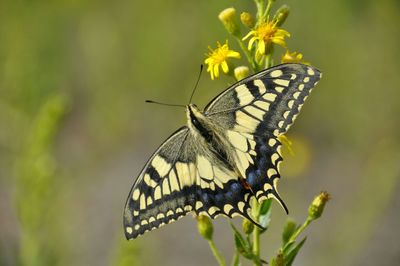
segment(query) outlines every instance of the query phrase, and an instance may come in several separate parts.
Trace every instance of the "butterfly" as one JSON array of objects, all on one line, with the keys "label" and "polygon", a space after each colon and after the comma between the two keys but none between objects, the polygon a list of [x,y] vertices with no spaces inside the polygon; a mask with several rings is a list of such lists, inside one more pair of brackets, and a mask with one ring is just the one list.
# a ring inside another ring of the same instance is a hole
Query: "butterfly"
[{"label": "butterfly", "polygon": [[220,215],[229,217],[242,216],[254,222],[249,214],[251,199],[255,197],[260,202],[269,198],[274,198],[288,211],[277,191],[277,183],[280,177],[279,168],[282,158],[280,150],[281,144],[278,137],[285,134],[296,118],[304,102],[321,77],[321,72],[311,66],[300,64],[281,64],[250,76],[229,87],[213,99],[202,112],[194,103],[186,106],[187,125],[180,128],[167,139],[154,153],[145,165],[132,187],[125,205],[123,221],[126,239],[133,239],[147,232],[179,219],[189,213],[208,216],[214,218]]}]

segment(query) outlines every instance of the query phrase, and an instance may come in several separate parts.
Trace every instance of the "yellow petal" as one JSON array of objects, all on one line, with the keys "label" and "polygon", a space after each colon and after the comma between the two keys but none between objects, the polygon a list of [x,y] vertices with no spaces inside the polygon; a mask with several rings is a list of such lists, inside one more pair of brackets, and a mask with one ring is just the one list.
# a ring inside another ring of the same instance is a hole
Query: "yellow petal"
[{"label": "yellow petal", "polygon": [[209,64],[207,68],[207,72],[212,72],[213,68],[212,64]]},{"label": "yellow petal", "polygon": [[256,39],[254,36],[253,38],[251,38],[248,44],[248,50],[251,50],[252,47],[254,42]]},{"label": "yellow petal", "polygon": [[210,64],[208,68],[207,67],[207,72],[209,72],[212,80],[214,80],[214,77],[213,68]]},{"label": "yellow petal", "polygon": [[211,78],[213,81],[214,79],[214,75],[212,71],[210,72]]},{"label": "yellow petal", "polygon": [[219,66],[217,63],[214,67],[213,72],[216,78],[217,77],[218,79],[219,75]]},{"label": "yellow petal", "polygon": [[283,29],[277,29],[276,34],[277,35],[283,35],[289,37],[290,37],[290,33],[287,31]]},{"label": "yellow petal", "polygon": [[248,38],[255,33],[253,32],[255,31],[250,31],[246,36],[242,38],[242,40],[246,40]]},{"label": "yellow petal", "polygon": [[273,37],[272,42],[277,44],[283,47],[286,47],[286,44],[284,40],[280,38],[274,38]]},{"label": "yellow petal", "polygon": [[226,61],[223,61],[221,64],[222,69],[224,73],[228,73],[229,71],[228,65]]},{"label": "yellow petal", "polygon": [[240,57],[240,53],[232,50],[229,50],[228,54],[227,52],[227,57],[235,58],[240,59],[241,55]]},{"label": "yellow petal", "polygon": [[265,42],[261,40],[261,41],[258,42],[258,50],[260,54],[264,55],[265,53]]}]

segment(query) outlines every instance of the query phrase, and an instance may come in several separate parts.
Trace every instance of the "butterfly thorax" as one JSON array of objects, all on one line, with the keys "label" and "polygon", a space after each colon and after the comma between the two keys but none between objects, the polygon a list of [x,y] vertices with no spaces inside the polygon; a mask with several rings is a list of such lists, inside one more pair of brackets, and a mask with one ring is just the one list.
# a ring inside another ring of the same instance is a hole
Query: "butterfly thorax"
[{"label": "butterfly thorax", "polygon": [[[186,108],[187,120],[188,126],[192,133],[196,132],[197,133],[208,142],[212,141],[213,136],[212,129],[208,124],[206,120],[207,120],[203,113],[201,112],[195,104],[188,104]],[[197,135],[196,133],[195,136]]]},{"label": "butterfly thorax", "polygon": [[199,141],[204,142],[204,147],[208,147],[204,152],[210,151],[212,152],[208,155],[213,157],[218,161],[233,170],[236,168],[233,155],[231,152],[231,146],[224,137],[224,133],[222,129],[215,123],[206,116],[198,108],[195,104],[189,104],[186,109],[187,119],[187,124],[191,134]]}]

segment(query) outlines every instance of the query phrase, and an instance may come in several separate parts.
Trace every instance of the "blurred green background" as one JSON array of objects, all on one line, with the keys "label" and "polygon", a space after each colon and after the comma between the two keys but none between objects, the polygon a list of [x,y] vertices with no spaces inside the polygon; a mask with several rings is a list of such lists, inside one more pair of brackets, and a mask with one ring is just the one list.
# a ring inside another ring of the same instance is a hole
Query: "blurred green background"
[{"label": "blurred green background", "polygon": [[[235,6],[238,12],[255,10],[252,1],[187,1],[181,0],[155,1],[28,1],[2,0],[0,4],[0,265],[172,265],[211,265],[215,263],[205,241],[197,234],[196,223],[190,216],[129,243],[123,239],[122,212],[130,187],[147,159],[164,138],[185,122],[183,110],[144,104],[145,98],[174,103],[186,103],[194,84],[208,45],[215,47],[216,41],[224,42],[228,36],[216,15],[226,7]],[[288,135],[294,141],[295,157],[286,156],[279,191],[289,207],[291,216],[300,222],[305,218],[308,204],[319,191],[328,190],[333,197],[321,219],[315,222],[307,232],[309,238],[294,265],[398,265],[400,261],[400,211],[399,179],[400,175],[400,52],[400,5],[398,1],[344,0],[330,1],[278,0],[275,9],[286,2],[291,8],[291,13],[284,27],[293,35],[288,42],[290,49],[302,52],[307,60],[322,70],[324,76]],[[283,223],[287,217],[275,202],[270,230],[262,239],[262,252],[267,259],[276,252]],[[194,101],[202,107],[231,81],[225,77],[211,83],[208,74],[204,74]],[[232,235],[226,219],[220,218],[215,221],[216,243],[229,258],[233,251]]]}]

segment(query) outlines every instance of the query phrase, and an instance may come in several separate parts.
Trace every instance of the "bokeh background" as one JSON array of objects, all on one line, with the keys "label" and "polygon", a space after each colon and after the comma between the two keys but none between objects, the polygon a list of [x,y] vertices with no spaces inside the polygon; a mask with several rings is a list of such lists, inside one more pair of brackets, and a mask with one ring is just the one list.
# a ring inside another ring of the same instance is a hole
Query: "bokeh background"
[{"label": "bokeh background", "polygon": [[[166,136],[186,121],[181,109],[144,104],[145,98],[174,103],[186,103],[194,84],[208,45],[215,46],[216,41],[224,42],[228,36],[216,15],[226,7],[235,6],[238,12],[254,10],[253,1],[195,1],[179,0],[157,1],[77,1],[29,1],[1,0],[0,5],[0,265],[159,265],[211,265],[215,263],[206,243],[197,233],[195,220],[190,216],[132,242],[123,240],[122,211],[130,188],[146,160]],[[289,48],[303,53],[306,59],[322,70],[324,76],[288,135],[294,143],[295,156],[286,156],[279,189],[290,210],[290,216],[300,222],[305,219],[310,200],[323,189],[332,195],[323,217],[312,224],[305,234],[309,237],[294,265],[400,265],[400,197],[399,193],[400,161],[400,52],[400,3],[395,0],[338,0],[334,1],[278,0],[275,9],[286,2],[291,8],[291,13],[284,26],[292,35],[288,42]],[[271,228],[262,238],[262,251],[266,259],[270,258],[280,245],[280,235],[286,215],[274,202]],[[194,100],[199,106],[203,106],[231,82],[227,77],[211,82],[205,72]],[[233,251],[232,235],[227,219],[219,218],[214,222],[216,242],[226,256],[230,257]]]}]

